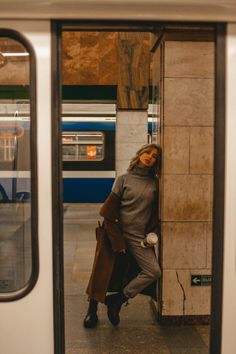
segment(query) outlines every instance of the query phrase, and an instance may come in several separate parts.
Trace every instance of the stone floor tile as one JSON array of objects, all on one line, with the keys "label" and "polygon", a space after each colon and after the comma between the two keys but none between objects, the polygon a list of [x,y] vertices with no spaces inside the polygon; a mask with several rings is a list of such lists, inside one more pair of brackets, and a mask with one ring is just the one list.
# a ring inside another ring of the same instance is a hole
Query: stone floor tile
[{"label": "stone floor tile", "polygon": [[208,354],[209,326],[161,326],[157,323],[151,307],[149,298],[142,295],[140,295],[129,301],[129,306],[123,306],[120,315],[121,321],[118,327],[113,327],[107,317],[107,309],[105,305],[99,304],[98,312],[99,322],[96,328],[92,329],[85,329],[83,326],[83,320],[87,311],[88,304],[87,297],[85,292],[91,269],[95,246],[95,242],[94,229],[97,224],[99,205],[93,205],[89,208],[87,204],[74,205],[66,204],[65,209],[64,238],[65,248],[65,322],[66,354],[121,354],[125,353],[136,354]]}]

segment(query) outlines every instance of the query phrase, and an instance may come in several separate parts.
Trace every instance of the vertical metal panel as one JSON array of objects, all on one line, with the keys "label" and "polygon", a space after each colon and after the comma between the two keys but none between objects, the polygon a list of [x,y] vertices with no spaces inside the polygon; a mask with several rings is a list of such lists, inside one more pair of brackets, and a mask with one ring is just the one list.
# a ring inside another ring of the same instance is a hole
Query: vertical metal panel
[{"label": "vertical metal panel", "polygon": [[236,324],[236,238],[236,158],[236,101],[235,97],[236,87],[236,24],[227,24],[226,51],[226,126],[225,157],[225,207],[224,230],[224,254],[223,277],[223,302],[222,325],[222,333],[221,354],[235,354],[236,342],[235,330]]},{"label": "vertical metal panel", "polygon": [[61,67],[61,26],[56,21],[52,21],[51,27],[52,33],[52,105],[52,158],[54,162],[52,166],[52,177],[54,182],[52,186],[52,195],[53,199],[52,204],[53,228],[53,264],[54,274],[53,278],[54,288],[54,354],[63,354],[65,351],[64,315],[64,267],[63,256],[64,252],[63,241],[63,209],[62,174],[62,158],[61,135],[61,76],[62,72]]},{"label": "vertical metal panel", "polygon": [[214,153],[214,192],[213,196],[214,200],[213,213],[213,233],[212,266],[213,279],[212,288],[211,315],[211,323],[210,354],[221,354],[221,348],[222,296],[223,264],[223,247],[224,225],[224,180],[225,158],[225,25],[217,25],[216,32],[215,79],[215,130]]},{"label": "vertical metal panel", "polygon": [[0,303],[0,310],[1,314],[0,321],[0,332],[1,352],[5,354],[24,354],[28,353],[33,354],[52,354],[54,350],[53,335],[53,295],[52,272],[52,244],[51,187],[51,91],[50,63],[51,65],[50,46],[51,37],[49,21],[8,21],[0,21],[0,26],[6,28],[15,30],[23,34],[29,41],[33,47],[36,54],[37,92],[37,110],[38,122],[37,126],[38,156],[38,208],[39,240],[39,277],[36,286],[26,297],[10,303]]}]

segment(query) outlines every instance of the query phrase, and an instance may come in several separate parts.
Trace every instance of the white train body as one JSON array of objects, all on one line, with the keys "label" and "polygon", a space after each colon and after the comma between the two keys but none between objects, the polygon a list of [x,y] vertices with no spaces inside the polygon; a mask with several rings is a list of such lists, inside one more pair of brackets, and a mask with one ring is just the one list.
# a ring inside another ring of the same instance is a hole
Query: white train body
[{"label": "white train body", "polygon": [[29,0],[24,1],[10,0],[0,0],[0,36],[2,29],[18,32],[30,44],[35,54],[36,64],[36,102],[37,124],[36,130],[37,138],[37,202],[38,262],[38,273],[31,288],[23,297],[9,298],[2,296],[0,304],[0,353],[5,354],[63,354],[63,339],[56,338],[63,330],[63,314],[55,313],[62,309],[63,295],[60,286],[62,281],[59,276],[60,270],[58,259],[53,257],[55,249],[59,249],[60,240],[56,240],[52,233],[61,226],[61,220],[56,219],[53,209],[56,189],[52,182],[55,174],[59,173],[54,167],[55,163],[52,159],[52,139],[61,139],[52,135],[52,105],[57,94],[52,89],[52,72],[56,69],[51,67],[53,36],[57,33],[52,31],[51,21],[67,20],[67,26],[70,20],[81,20],[82,25],[91,24],[91,28],[101,25],[108,27],[113,24],[119,26],[133,24],[139,25],[142,21],[158,22],[173,21],[177,25],[184,22],[215,23],[226,23],[226,50],[225,54],[226,64],[226,105],[225,122],[226,126],[225,141],[225,164],[224,209],[224,261],[221,265],[223,272],[222,323],[221,346],[219,353],[226,354],[235,354],[236,342],[235,330],[236,326],[236,204],[236,95],[236,0],[225,1],[217,0],[171,0],[124,0],[86,0],[70,1],[66,0],[50,1]]}]

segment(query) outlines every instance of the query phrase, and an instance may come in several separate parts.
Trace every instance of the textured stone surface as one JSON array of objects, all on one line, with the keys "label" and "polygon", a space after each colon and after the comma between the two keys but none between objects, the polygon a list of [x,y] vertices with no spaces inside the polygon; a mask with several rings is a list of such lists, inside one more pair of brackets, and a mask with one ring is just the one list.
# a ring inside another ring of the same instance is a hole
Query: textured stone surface
[{"label": "textured stone surface", "polygon": [[214,77],[214,42],[201,42],[179,41],[166,41],[165,44],[165,71],[164,76],[173,78],[176,77],[181,77],[210,78]]},{"label": "textured stone surface", "polygon": [[213,79],[202,79],[194,78],[196,79],[176,78],[166,78],[164,84],[164,126],[212,126],[214,117],[214,83]]},{"label": "textured stone surface", "polygon": [[173,315],[206,315],[210,313],[211,286],[191,286],[191,274],[211,274],[211,269],[202,269],[204,270],[195,269],[187,270],[178,269],[174,270],[163,270],[163,297],[164,301],[163,306],[163,316]]},{"label": "textured stone surface", "polygon": [[[119,326],[115,328],[110,323],[107,317],[106,306],[100,304],[98,309],[99,323],[95,329],[83,329],[83,321],[88,305],[85,290],[92,265],[95,244],[94,231],[95,226],[99,217],[98,213],[100,206],[99,204],[65,204],[64,209],[64,254],[65,276],[65,332],[66,354],[103,354],[114,353],[151,354],[180,354],[184,353],[189,354],[208,354],[209,326],[160,326],[156,321],[152,311],[147,297],[139,295],[131,300],[127,307],[123,306],[120,313],[121,321]],[[175,297],[178,296],[179,285],[177,284],[176,289],[176,293],[172,294],[173,305],[175,302]]]},{"label": "textured stone surface", "polygon": [[[162,264],[164,269],[162,278],[163,286],[163,316],[208,315],[210,311],[210,287],[191,287],[190,278],[192,274],[211,274],[212,232],[211,224],[212,216],[213,171],[214,101],[214,42],[207,42],[191,41],[189,32],[188,40],[164,41],[163,60],[163,87],[161,103],[161,142],[163,150],[163,159],[161,183],[161,210],[162,232]],[[182,349],[178,352],[175,347],[172,353],[197,353],[198,349],[189,351]]]},{"label": "textured stone surface", "polygon": [[212,223],[208,223],[206,226],[207,236],[207,266],[205,266],[209,269],[211,269],[212,265],[212,246],[213,236]]},{"label": "textured stone surface", "polygon": [[195,223],[163,223],[162,230],[162,235],[163,243],[162,241],[163,253],[163,269],[178,269],[205,268],[207,267],[208,245],[208,224],[204,223]]},{"label": "textured stone surface", "polygon": [[80,49],[76,55],[78,57],[73,59],[78,60],[79,58],[80,66],[80,84],[95,84],[99,82],[99,67],[100,57],[99,52],[100,54],[99,47],[99,32],[87,32],[85,36],[81,34],[80,41]]},{"label": "textured stone surface", "polygon": [[164,144],[163,159],[163,163],[162,167],[164,171],[164,174],[172,174],[174,173],[178,174],[189,173],[189,127],[165,127],[163,134],[164,134]]},{"label": "textured stone surface", "polygon": [[[14,56],[9,56],[5,57],[5,64],[1,67],[0,84],[3,85],[29,85],[29,68],[30,56],[21,56],[21,57],[13,55]],[[17,41],[9,38],[0,38],[0,53],[4,54],[23,53],[27,53],[27,51],[23,45]]]},{"label": "textured stone surface", "polygon": [[149,80],[150,58],[149,52],[150,54],[149,42],[143,32],[119,32],[118,37],[118,44],[117,48],[118,58],[118,81],[117,104],[119,109],[147,109],[148,105]]},{"label": "textured stone surface", "polygon": [[213,127],[191,127],[190,130],[190,173],[197,174],[213,174],[213,163],[214,153],[213,149],[214,129]]},{"label": "textured stone surface", "polygon": [[3,85],[29,85],[29,64],[30,63],[25,60],[21,61],[22,60],[19,60],[15,61],[8,61],[6,65],[2,68],[1,67],[0,84]]},{"label": "textured stone surface", "polygon": [[116,136],[116,171],[117,175],[125,173],[129,165],[130,161],[135,155],[138,149],[143,145],[147,143],[147,123],[148,125],[147,111],[117,111]]},{"label": "textured stone surface", "polygon": [[99,54],[100,58],[99,63],[99,84],[104,85],[116,85],[117,83],[118,72],[117,49],[117,38],[118,36],[116,32],[100,32],[99,37]]},{"label": "textured stone surface", "polygon": [[[149,78],[149,34],[143,33],[136,33],[126,32],[122,34],[122,38],[132,36],[131,45],[133,49],[128,65],[130,70],[125,70],[125,59],[130,48],[124,39],[120,47],[118,40],[118,32],[75,32],[71,31],[69,32],[63,32],[63,48],[62,46],[63,59],[62,63],[63,69],[63,84],[68,85],[117,85],[118,81],[118,72],[119,74],[119,86],[125,90],[130,90],[130,102],[142,101],[147,99],[148,95],[148,91],[146,83]],[[136,35],[142,39],[139,46],[135,46],[134,39]],[[119,50],[123,45],[127,49],[123,55],[119,55]],[[130,77],[130,74],[133,79],[126,84],[123,80]],[[131,68],[132,72],[139,73],[136,75],[131,75]]]},{"label": "textured stone surface", "polygon": [[161,221],[208,221],[212,219],[211,210],[212,197],[211,196],[212,180],[211,176],[205,175],[165,175],[162,179],[163,191],[162,210]]},{"label": "textured stone surface", "polygon": [[117,84],[117,53],[116,49],[117,43],[117,33],[113,32],[64,32],[63,35],[63,84],[72,85],[113,85]]}]

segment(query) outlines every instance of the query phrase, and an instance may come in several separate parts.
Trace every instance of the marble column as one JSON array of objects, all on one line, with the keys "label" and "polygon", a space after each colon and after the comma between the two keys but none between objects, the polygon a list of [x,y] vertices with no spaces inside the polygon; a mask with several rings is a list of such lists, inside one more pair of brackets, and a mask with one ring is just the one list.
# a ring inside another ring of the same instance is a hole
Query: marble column
[{"label": "marble column", "polygon": [[138,149],[147,142],[148,115],[147,111],[148,107],[149,77],[150,50],[149,45],[149,34],[140,32],[119,32],[118,37],[118,45],[117,49],[118,61],[118,74],[117,97],[117,112],[116,135],[116,171],[117,175],[125,173],[129,165],[130,160],[135,154]]},{"label": "marble column", "polygon": [[191,286],[191,274],[211,274],[212,213],[213,157],[214,118],[214,42],[167,41],[163,42],[163,58],[164,64],[162,97],[163,101],[162,120],[162,137],[163,159],[161,183],[162,263],[163,276],[162,281],[162,299],[161,316],[205,316],[210,315],[210,302],[211,286]]}]

